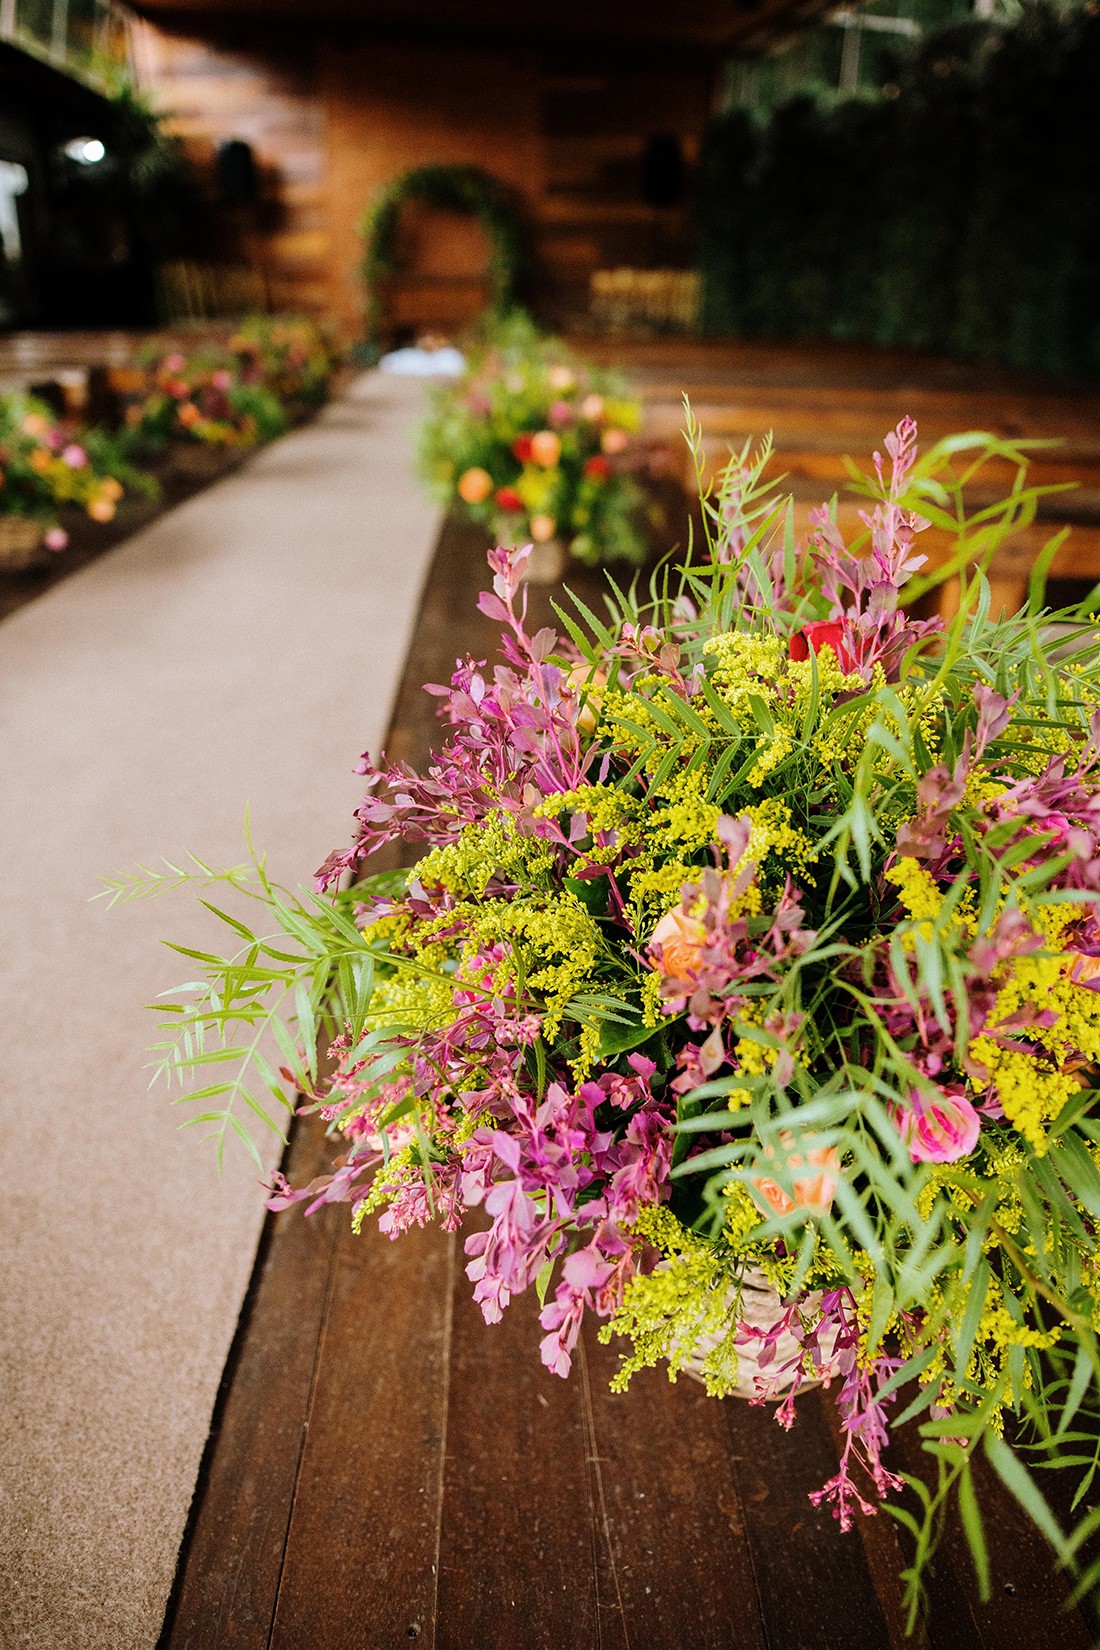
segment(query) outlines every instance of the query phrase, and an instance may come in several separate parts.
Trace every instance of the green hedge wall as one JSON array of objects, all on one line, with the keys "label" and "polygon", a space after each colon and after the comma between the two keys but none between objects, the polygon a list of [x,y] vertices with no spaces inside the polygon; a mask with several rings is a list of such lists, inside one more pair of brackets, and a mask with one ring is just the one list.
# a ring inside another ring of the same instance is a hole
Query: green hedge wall
[{"label": "green hedge wall", "polygon": [[699,219],[705,331],[752,337],[856,339],[977,357],[1083,375],[1100,375],[1100,15],[1059,13],[1031,6],[1014,26],[974,22],[939,31],[896,67],[894,100],[840,102],[831,107],[803,98],[779,110],[763,125],[741,110],[717,119],[709,132],[700,168]]}]

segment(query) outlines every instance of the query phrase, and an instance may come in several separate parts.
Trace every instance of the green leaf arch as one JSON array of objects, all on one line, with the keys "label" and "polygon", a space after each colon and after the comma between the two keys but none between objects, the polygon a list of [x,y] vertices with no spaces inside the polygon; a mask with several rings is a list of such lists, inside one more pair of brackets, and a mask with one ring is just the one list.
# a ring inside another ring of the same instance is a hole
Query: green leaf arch
[{"label": "green leaf arch", "polygon": [[359,226],[367,244],[360,271],[368,288],[367,327],[369,337],[376,334],[382,314],[380,290],[386,276],[396,273],[398,233],[402,208],[410,201],[421,201],[438,208],[476,216],[490,243],[489,277],[491,285],[491,308],[504,313],[513,306],[524,263],[522,222],[505,185],[480,168],[470,164],[428,164],[407,170],[390,181],[370,205]]}]

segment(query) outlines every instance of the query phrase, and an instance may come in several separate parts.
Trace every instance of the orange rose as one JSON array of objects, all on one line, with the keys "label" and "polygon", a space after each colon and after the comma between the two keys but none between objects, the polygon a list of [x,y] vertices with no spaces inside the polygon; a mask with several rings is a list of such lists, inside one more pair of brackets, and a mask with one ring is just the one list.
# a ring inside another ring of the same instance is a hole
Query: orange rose
[{"label": "orange rose", "polygon": [[[785,1215],[797,1208],[805,1208],[824,1213],[833,1201],[840,1164],[840,1157],[836,1148],[812,1148],[809,1153],[809,1164],[824,1172],[794,1180],[793,1185],[793,1198],[769,1177],[753,1177],[751,1186],[766,1213]],[[789,1156],[788,1165],[792,1170],[802,1167],[805,1160],[797,1153]],[[774,1157],[774,1149],[769,1146],[765,1155]],[[784,1146],[788,1145],[790,1137],[784,1136]]]},{"label": "orange rose", "polygon": [[676,908],[665,915],[656,926],[651,937],[651,945],[660,947],[661,967],[665,976],[686,982],[693,975],[699,975],[703,966],[701,949],[706,940],[706,931],[701,923],[683,913],[682,908]]},{"label": "orange rose", "polygon": [[489,496],[493,489],[492,478],[484,468],[472,467],[464,472],[458,483],[458,492],[463,501],[472,504],[480,503]]},{"label": "orange rose", "polygon": [[531,437],[531,459],[537,464],[547,469],[552,469],[558,464],[561,453],[561,441],[557,434],[544,429]]}]

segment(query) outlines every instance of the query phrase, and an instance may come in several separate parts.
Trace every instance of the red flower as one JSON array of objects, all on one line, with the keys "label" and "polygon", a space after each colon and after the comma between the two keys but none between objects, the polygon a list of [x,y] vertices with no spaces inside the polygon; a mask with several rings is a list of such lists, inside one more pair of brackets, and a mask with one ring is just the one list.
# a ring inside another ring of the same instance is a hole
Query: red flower
[{"label": "red flower", "polygon": [[533,439],[531,433],[523,433],[513,441],[511,450],[518,461],[522,463],[530,462],[532,455],[532,443]]},{"label": "red flower", "polygon": [[828,647],[833,651],[840,665],[846,672],[855,671],[858,665],[847,640],[849,627],[841,620],[811,622],[790,638],[789,655],[793,661],[803,661],[808,659],[811,649],[818,655],[823,647]]},{"label": "red flower", "polygon": [[584,465],[584,476],[603,481],[610,473],[611,467],[607,458],[601,455],[597,455],[590,458]]},{"label": "red flower", "polygon": [[496,491],[495,502],[500,509],[507,512],[520,512],[523,508],[522,500],[513,487],[503,486]]}]

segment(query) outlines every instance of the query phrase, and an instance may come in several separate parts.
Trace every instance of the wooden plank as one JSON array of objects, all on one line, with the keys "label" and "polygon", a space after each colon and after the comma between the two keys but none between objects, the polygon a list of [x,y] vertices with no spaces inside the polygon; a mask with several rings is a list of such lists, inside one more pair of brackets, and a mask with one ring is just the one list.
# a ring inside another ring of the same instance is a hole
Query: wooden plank
[{"label": "wooden plank", "polygon": [[744,1515],[745,1531],[761,1602],[768,1645],[811,1650],[891,1650],[890,1632],[857,1534],[841,1532],[828,1507],[815,1508],[808,1496],[836,1473],[837,1456],[821,1404],[833,1398],[813,1390],[798,1398],[796,1425],[787,1433],[774,1421],[774,1405],[758,1406],[733,1398],[722,1401]]},{"label": "wooden plank", "polygon": [[373,1217],[356,1239],[343,1217],[274,1621],[269,1650],[297,1650],[316,1645],[328,1650],[355,1650],[420,1638],[430,1645],[435,1596],[441,1470],[446,1419],[454,1238],[431,1227],[413,1230],[394,1243],[379,1232]]},{"label": "wooden plank", "polygon": [[[337,1228],[346,1211],[329,1208],[304,1221],[299,1211],[267,1217],[257,1265],[226,1371],[193,1507],[193,1512],[159,1650],[267,1650],[315,1371],[315,1349],[323,1318]],[[330,1154],[321,1125],[297,1123],[285,1170],[295,1183],[306,1182],[327,1166]]]},{"label": "wooden plank", "polygon": [[[938,1640],[934,1646],[926,1621],[918,1617],[911,1635],[908,1631],[908,1611],[905,1605],[902,1573],[911,1561],[899,1536],[899,1525],[886,1510],[881,1509],[870,1517],[857,1514],[854,1533],[858,1533],[875,1587],[889,1635],[890,1650],[939,1650]],[[837,1406],[829,1394],[822,1396],[822,1409],[838,1458],[844,1446],[845,1436]],[[897,1468],[887,1457],[887,1465]]]},{"label": "wooden plank", "polygon": [[590,1457],[596,1470],[601,1525],[601,1616],[609,1592],[620,1606],[628,1643],[650,1650],[724,1650],[734,1642],[740,1650],[764,1650],[768,1647],[744,1527],[744,1515],[732,1466],[724,1406],[686,1375],[672,1386],[663,1367],[638,1372],[623,1396],[608,1390],[624,1343],[601,1346],[590,1323],[581,1341]]},{"label": "wooden plank", "polygon": [[[989,1555],[991,1596],[985,1603],[980,1600],[970,1552],[953,1497],[942,1540],[927,1577],[930,1626],[936,1650],[1088,1650],[1094,1641],[1079,1610],[1065,1608],[1069,1591],[1065,1579],[1056,1569],[1052,1549],[978,1451],[973,1460],[974,1477]],[[894,1468],[934,1484],[936,1468],[915,1428],[907,1427],[894,1434],[891,1452]]]},{"label": "wooden plank", "polygon": [[589,1495],[581,1379],[576,1367],[567,1382],[549,1373],[539,1362],[538,1304],[533,1289],[511,1303],[499,1324],[488,1328],[472,1298],[472,1286],[459,1266],[455,1281],[454,1320],[439,1565],[438,1612],[434,1650],[589,1650],[625,1646],[625,1640],[608,1637],[616,1612],[598,1613],[594,1546],[599,1534]]}]

